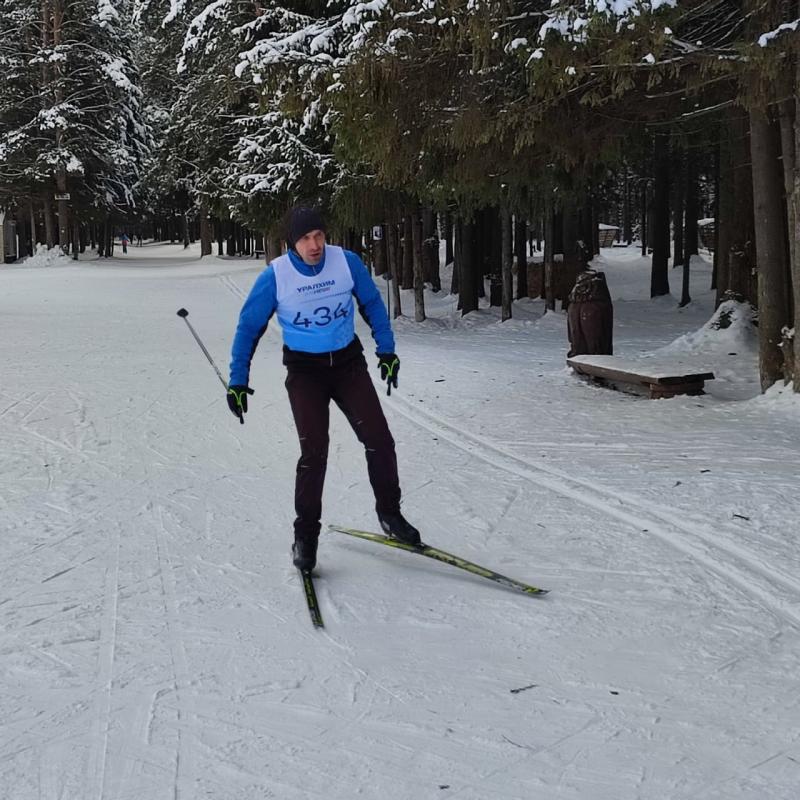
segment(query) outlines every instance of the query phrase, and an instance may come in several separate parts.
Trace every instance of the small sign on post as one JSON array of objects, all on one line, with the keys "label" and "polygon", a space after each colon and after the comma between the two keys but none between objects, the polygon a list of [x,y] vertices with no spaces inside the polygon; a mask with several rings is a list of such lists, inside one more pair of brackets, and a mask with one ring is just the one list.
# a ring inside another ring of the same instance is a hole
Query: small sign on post
[{"label": "small sign on post", "polygon": [[379,226],[373,226],[372,231],[372,236],[373,240],[380,241],[383,237],[383,231],[382,226],[378,225]]},{"label": "small sign on post", "polygon": [[59,194],[55,194],[53,198],[57,201],[68,201],[72,198],[71,197],[70,193],[63,193]]}]

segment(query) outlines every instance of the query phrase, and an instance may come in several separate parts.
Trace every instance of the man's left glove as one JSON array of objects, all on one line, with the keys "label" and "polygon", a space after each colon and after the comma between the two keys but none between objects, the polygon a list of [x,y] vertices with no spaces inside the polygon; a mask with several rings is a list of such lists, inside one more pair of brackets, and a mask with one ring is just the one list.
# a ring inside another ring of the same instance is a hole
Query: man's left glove
[{"label": "man's left glove", "polygon": [[398,376],[400,365],[400,361],[396,354],[393,353],[383,354],[378,353],[378,366],[380,370],[381,380],[387,382],[387,395],[390,395],[392,386],[398,388]]},{"label": "man's left glove", "polygon": [[247,395],[254,395],[254,390],[245,385],[232,385],[228,387],[227,399],[228,405],[232,413],[239,418],[241,424],[244,424],[244,414],[248,409]]}]

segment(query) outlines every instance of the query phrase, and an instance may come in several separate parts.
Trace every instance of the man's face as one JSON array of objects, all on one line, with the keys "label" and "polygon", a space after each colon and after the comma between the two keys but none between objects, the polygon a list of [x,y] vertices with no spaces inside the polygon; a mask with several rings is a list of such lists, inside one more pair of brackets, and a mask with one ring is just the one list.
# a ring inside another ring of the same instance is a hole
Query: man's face
[{"label": "man's face", "polygon": [[326,241],[325,233],[321,230],[313,230],[308,233],[296,241],[295,245],[295,249],[305,263],[311,265],[315,265],[319,263],[322,258]]}]

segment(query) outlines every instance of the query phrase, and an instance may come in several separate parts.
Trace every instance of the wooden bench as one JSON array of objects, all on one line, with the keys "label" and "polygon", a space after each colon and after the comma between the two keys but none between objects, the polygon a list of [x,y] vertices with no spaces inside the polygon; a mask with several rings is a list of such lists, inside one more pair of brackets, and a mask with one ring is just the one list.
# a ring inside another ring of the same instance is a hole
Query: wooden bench
[{"label": "wooden bench", "polygon": [[653,367],[642,361],[627,360],[613,356],[584,355],[567,358],[567,364],[580,374],[616,388],[646,394],[650,399],[667,398],[680,394],[699,395],[704,393],[704,382],[715,378],[713,372],[688,372],[685,366],[653,364]]}]

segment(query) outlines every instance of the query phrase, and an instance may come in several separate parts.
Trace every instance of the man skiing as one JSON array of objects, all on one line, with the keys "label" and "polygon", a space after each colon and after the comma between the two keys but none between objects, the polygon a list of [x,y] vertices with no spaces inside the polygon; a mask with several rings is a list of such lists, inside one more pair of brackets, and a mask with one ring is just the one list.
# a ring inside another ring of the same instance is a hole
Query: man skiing
[{"label": "man skiing", "polygon": [[356,254],[326,243],[326,226],[318,209],[299,205],[290,212],[285,230],[289,251],[271,262],[256,281],[241,310],[233,344],[227,400],[232,413],[242,421],[247,409],[247,396],[254,393],[248,384],[251,359],[274,313],[283,331],[283,362],[288,372],[285,382],[301,448],[296,474],[293,564],[305,572],[315,567],[320,526],[322,494],[328,456],[329,406],[332,399],[342,411],[365,449],[370,482],[375,496],[377,517],[384,532],[406,543],[419,544],[421,535],[400,513],[401,496],[394,443],[369,373],[362,346],[354,331],[354,296],[375,340],[381,378],[390,386],[398,386],[399,361],[386,308],[364,264]]}]

